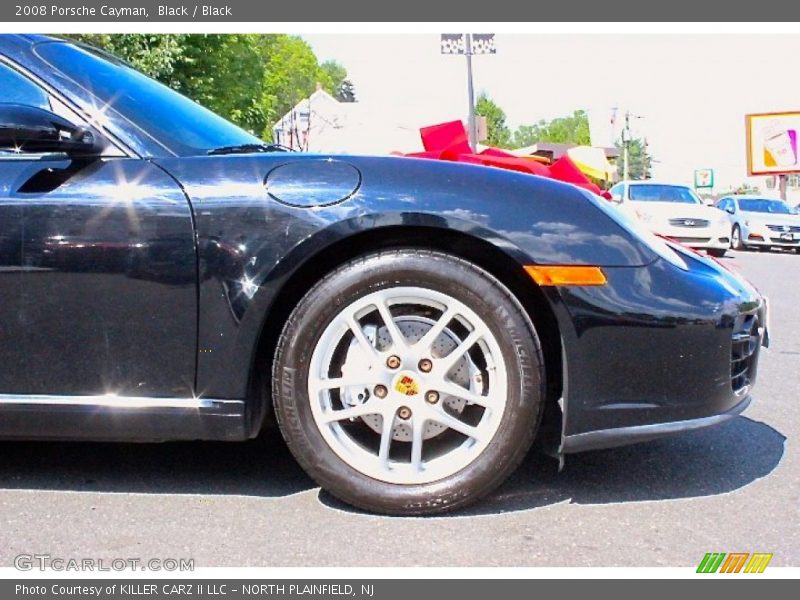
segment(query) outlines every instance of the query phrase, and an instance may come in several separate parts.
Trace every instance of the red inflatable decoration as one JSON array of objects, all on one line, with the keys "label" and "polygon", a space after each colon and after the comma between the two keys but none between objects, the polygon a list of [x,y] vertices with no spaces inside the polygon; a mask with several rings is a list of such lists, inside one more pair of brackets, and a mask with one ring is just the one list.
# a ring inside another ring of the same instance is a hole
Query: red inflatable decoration
[{"label": "red inflatable decoration", "polygon": [[461,121],[453,121],[422,128],[420,132],[425,152],[407,154],[404,156],[463,162],[485,165],[527,173],[570,183],[579,186],[605,198],[610,199],[610,195],[586,177],[566,154],[549,166],[528,158],[520,157],[497,148],[488,148],[479,153],[474,153],[469,145],[466,131]]}]

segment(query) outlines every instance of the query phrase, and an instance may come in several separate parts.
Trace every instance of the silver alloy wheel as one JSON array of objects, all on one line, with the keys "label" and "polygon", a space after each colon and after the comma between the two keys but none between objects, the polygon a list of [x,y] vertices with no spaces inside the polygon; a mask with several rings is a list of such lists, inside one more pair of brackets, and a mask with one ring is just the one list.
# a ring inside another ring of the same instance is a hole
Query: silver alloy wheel
[{"label": "silver alloy wheel", "polygon": [[419,287],[396,287],[370,293],[340,310],[321,334],[310,360],[308,391],[315,423],[329,447],[352,468],[374,479],[397,484],[424,484],[450,476],[473,462],[494,438],[506,408],[508,377],[500,346],[483,319],[463,303],[446,294]]}]

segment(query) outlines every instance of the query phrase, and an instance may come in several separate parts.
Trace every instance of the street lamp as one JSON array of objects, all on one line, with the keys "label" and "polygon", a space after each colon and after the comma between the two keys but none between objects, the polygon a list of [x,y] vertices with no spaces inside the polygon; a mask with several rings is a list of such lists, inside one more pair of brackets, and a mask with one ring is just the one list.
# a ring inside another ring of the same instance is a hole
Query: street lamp
[{"label": "street lamp", "polygon": [[467,74],[468,108],[468,122],[469,144],[474,151],[477,145],[477,126],[475,116],[475,105],[472,66],[472,56],[483,54],[496,54],[494,34],[442,34],[440,45],[442,54],[458,54],[466,56]]}]

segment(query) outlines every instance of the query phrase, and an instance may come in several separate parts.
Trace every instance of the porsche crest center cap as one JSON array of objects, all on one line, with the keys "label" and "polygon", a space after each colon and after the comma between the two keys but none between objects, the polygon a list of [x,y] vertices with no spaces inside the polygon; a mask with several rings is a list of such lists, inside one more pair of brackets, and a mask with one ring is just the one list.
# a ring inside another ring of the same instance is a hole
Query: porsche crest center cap
[{"label": "porsche crest center cap", "polygon": [[400,374],[398,377],[394,385],[396,391],[406,396],[413,396],[419,394],[419,384],[413,377],[407,374]]}]

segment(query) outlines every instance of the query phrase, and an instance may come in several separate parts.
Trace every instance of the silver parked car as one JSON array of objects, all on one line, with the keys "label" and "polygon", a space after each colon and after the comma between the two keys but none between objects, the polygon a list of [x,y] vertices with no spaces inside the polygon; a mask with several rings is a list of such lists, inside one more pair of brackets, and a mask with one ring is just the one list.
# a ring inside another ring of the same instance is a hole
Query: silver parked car
[{"label": "silver parked car", "polygon": [[780,200],[753,196],[726,196],[717,201],[716,207],[728,213],[731,225],[731,244],[734,249],[744,249],[756,247],[768,250],[775,247],[799,249],[800,245],[800,218],[789,205]]}]

